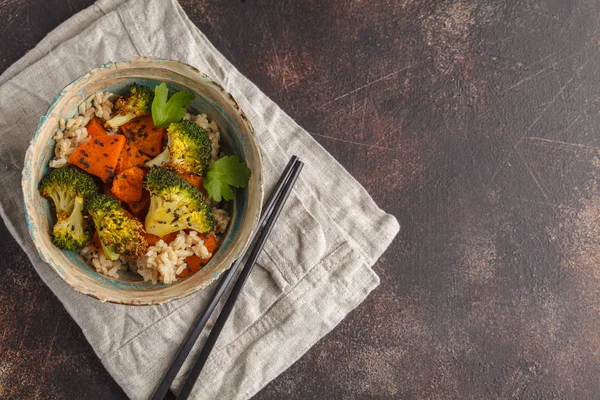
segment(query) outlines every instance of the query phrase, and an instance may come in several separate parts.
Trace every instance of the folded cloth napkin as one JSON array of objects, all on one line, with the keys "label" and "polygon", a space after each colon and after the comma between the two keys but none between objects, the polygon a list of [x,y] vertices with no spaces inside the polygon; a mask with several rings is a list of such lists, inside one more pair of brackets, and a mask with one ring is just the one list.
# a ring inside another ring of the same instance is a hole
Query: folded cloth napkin
[{"label": "folded cloth napkin", "polygon": [[[263,253],[212,353],[192,394],[194,398],[248,399],[288,367],[362,302],[379,281],[371,267],[387,247],[399,229],[396,219],[379,209],[365,190],[319,144],[223,57],[187,17],[175,0],[101,0],[61,25],[0,77],[0,186],[4,189],[0,194],[1,213],[6,225],[28,255],[39,274],[60,300],[80,327],[108,371],[131,398],[146,399],[158,383],[194,318],[206,303],[210,289],[165,305],[149,307],[132,307],[103,303],[75,292],[40,259],[27,230],[20,184],[25,151],[38,123],[54,96],[74,78],[101,64],[138,55],[147,55],[178,60],[195,66],[219,82],[235,97],[255,128],[263,154],[266,189],[268,193],[291,155],[296,153],[306,165]],[[188,361],[174,383],[174,391],[179,388],[190,367]]]}]

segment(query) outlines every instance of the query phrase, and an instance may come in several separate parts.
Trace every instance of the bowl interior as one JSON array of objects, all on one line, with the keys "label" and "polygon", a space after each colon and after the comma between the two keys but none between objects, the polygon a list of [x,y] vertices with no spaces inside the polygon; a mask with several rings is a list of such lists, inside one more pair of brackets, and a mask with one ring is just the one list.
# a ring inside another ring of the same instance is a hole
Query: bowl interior
[{"label": "bowl interior", "polygon": [[[208,77],[190,66],[174,61],[141,57],[124,62],[110,63],[94,70],[79,78],[68,86],[55,98],[46,115],[41,118],[39,127],[27,152],[23,174],[23,186],[29,230],[42,258],[68,283],[79,291],[104,301],[136,305],[159,304],[184,297],[207,286],[229,267],[247,245],[252,233],[256,229],[262,201],[262,165],[259,151],[252,127],[232,96]],[[210,119],[215,119],[221,132],[221,147],[225,153],[238,155],[253,172],[246,188],[235,190],[235,200],[229,205],[232,219],[219,248],[209,263],[197,273],[168,285],[143,282],[137,274],[127,273],[121,274],[119,279],[104,276],[89,267],[79,254],[61,251],[52,244],[49,233],[53,223],[53,216],[48,202],[40,196],[37,190],[38,181],[49,171],[48,164],[54,153],[53,135],[57,128],[60,118],[68,118],[76,114],[78,105],[97,91],[107,91],[117,94],[125,94],[133,81],[153,87],[162,82],[168,84],[170,95],[180,90],[193,91],[196,95],[191,107],[195,113],[206,113]]]}]

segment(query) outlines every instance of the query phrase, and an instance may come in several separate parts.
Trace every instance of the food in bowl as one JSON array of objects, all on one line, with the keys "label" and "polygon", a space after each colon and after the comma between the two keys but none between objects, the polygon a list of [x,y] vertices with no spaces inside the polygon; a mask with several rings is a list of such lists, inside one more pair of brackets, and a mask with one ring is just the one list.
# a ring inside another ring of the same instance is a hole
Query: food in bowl
[{"label": "food in bowl", "polygon": [[220,147],[220,130],[216,122],[203,113],[195,114],[188,107],[194,99],[193,93],[182,90],[168,97],[168,87],[163,82],[154,88],[135,83],[130,86],[128,95],[119,97],[107,92],[97,92],[79,104],[76,117],[61,119],[53,138],[55,142],[54,158],[49,162],[51,171],[41,179],[38,188],[42,196],[50,201],[56,220],[50,234],[54,245],[64,251],[81,252],[91,268],[104,275],[118,278],[120,273],[128,270],[137,274],[145,281],[168,284],[199,271],[217,251],[230,222],[229,203],[234,197],[234,189],[247,186],[251,171],[236,156],[224,154]]}]

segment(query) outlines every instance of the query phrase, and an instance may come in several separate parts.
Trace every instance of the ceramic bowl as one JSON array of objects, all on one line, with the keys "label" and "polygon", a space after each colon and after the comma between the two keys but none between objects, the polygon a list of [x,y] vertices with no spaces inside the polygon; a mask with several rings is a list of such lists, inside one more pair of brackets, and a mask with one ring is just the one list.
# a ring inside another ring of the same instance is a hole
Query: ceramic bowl
[{"label": "ceramic bowl", "polygon": [[[214,81],[193,67],[176,61],[142,57],[120,62],[112,62],[95,69],[75,80],[59,93],[40,122],[26,154],[22,183],[29,231],[42,259],[66,282],[76,290],[99,300],[129,305],[156,305],[185,297],[208,286],[237,259],[247,245],[258,224],[263,194],[262,163],[257,141],[251,124],[233,97]],[[49,170],[49,164],[54,152],[53,135],[57,128],[60,118],[68,118],[76,114],[78,105],[88,97],[98,91],[109,91],[116,94],[124,94],[134,81],[153,87],[160,82],[166,82],[171,92],[184,89],[196,93],[196,98],[191,106],[195,113],[203,112],[215,119],[221,130],[221,145],[228,154],[238,155],[253,172],[246,189],[237,189],[232,206],[232,220],[219,248],[209,263],[197,273],[167,285],[141,281],[139,276],[131,273],[125,273],[117,279],[102,275],[89,267],[79,254],[62,251],[53,245],[49,233],[53,224],[53,214],[47,201],[41,197],[37,190],[38,182]]]}]

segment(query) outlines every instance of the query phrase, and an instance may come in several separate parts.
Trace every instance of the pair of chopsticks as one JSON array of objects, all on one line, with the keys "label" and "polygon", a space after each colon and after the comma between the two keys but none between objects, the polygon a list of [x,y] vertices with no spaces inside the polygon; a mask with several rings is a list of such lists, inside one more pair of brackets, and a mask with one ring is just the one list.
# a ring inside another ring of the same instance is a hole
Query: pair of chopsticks
[{"label": "pair of chopsticks", "polygon": [[[222,309],[208,337],[183,386],[176,399],[181,400],[187,399],[211,352],[225,324],[246,281],[276,222],[304,164],[294,155],[288,163],[273,192],[265,204],[259,222],[258,230],[263,227],[255,241],[249,256]],[[196,319],[167,371],[151,397],[152,400],[162,400],[169,391],[171,385],[219,302],[223,297],[234,277],[241,268],[241,261],[245,254],[243,253],[224,274],[205,309]],[[256,238],[256,231],[252,238]]]}]

